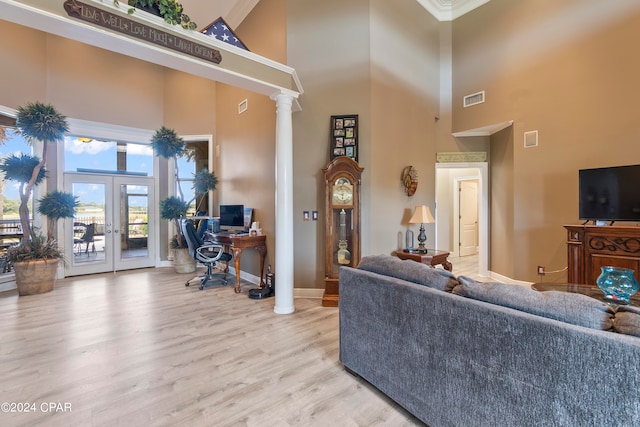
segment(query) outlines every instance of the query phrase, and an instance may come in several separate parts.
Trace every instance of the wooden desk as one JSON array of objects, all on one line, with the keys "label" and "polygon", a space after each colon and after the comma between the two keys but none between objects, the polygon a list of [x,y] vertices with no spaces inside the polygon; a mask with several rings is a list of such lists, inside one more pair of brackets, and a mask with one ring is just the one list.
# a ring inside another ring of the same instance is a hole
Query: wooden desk
[{"label": "wooden desk", "polygon": [[440,264],[444,267],[444,269],[451,272],[452,270],[452,265],[447,259],[451,252],[431,249],[428,249],[428,252],[423,254],[421,253],[417,253],[405,252],[401,250],[396,251],[396,256],[403,260],[411,260],[425,264],[430,265],[434,267]]},{"label": "wooden desk", "polygon": [[265,259],[267,250],[266,241],[266,235],[232,234],[234,233],[215,233],[205,232],[205,240],[222,245],[226,251],[231,250],[233,255],[236,279],[235,293],[241,293],[240,280],[240,263],[242,251],[247,248],[254,248],[260,255],[260,268],[259,272],[260,280],[260,287],[264,286],[263,276]]}]

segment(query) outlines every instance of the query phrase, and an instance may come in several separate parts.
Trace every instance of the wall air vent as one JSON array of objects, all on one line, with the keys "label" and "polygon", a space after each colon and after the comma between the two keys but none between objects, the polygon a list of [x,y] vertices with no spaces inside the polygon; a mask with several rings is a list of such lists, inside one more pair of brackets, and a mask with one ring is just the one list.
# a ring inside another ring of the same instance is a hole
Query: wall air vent
[{"label": "wall air vent", "polygon": [[524,147],[527,148],[537,147],[538,145],[538,131],[536,130],[534,131],[529,131],[524,133]]},{"label": "wall air vent", "polygon": [[238,104],[238,114],[241,114],[245,112],[248,108],[248,101],[249,100],[245,99]]},{"label": "wall air vent", "polygon": [[463,107],[468,107],[485,102],[485,93],[486,92],[483,91],[468,95],[463,98]]}]

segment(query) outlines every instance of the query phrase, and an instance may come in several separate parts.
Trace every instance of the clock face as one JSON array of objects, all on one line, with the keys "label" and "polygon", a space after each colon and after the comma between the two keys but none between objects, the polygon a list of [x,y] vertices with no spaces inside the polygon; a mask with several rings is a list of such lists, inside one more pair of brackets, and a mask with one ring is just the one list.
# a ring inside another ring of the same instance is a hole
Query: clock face
[{"label": "clock face", "polygon": [[347,178],[338,178],[335,182],[333,186],[333,196],[332,200],[334,205],[353,205],[353,186]]}]

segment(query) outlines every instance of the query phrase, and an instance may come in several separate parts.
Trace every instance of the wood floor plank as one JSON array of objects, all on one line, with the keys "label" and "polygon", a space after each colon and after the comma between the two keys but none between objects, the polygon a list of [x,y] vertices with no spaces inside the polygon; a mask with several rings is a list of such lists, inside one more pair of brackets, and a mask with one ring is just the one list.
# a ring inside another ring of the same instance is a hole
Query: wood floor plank
[{"label": "wood floor plank", "polygon": [[[422,424],[366,382],[346,372],[339,362],[338,309],[323,307],[318,299],[295,299],[296,311],[288,316],[273,313],[274,300],[249,300],[245,291],[254,285],[243,283],[244,294],[235,294],[231,286],[200,290],[196,287],[184,287],[185,278],[166,267],[61,279],[52,293],[19,298],[14,291],[0,293],[0,318],[4,319],[0,332],[0,402],[36,402],[36,411],[27,413],[0,413],[0,426],[371,426],[410,426]],[[51,402],[71,405],[71,411],[43,411],[39,406]]]}]

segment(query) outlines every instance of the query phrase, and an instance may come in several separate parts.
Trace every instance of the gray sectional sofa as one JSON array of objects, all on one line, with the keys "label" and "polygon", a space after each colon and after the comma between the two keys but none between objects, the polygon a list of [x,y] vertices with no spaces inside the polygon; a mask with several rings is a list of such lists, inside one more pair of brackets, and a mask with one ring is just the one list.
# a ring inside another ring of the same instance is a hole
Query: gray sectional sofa
[{"label": "gray sectional sofa", "polygon": [[342,267],[340,273],[340,360],[347,370],[363,378],[431,427],[452,426],[640,426],[640,310],[632,307],[613,308],[603,302],[583,295],[560,292],[540,292],[516,285],[481,283],[412,261],[404,261],[386,255],[364,257],[357,268]]}]

